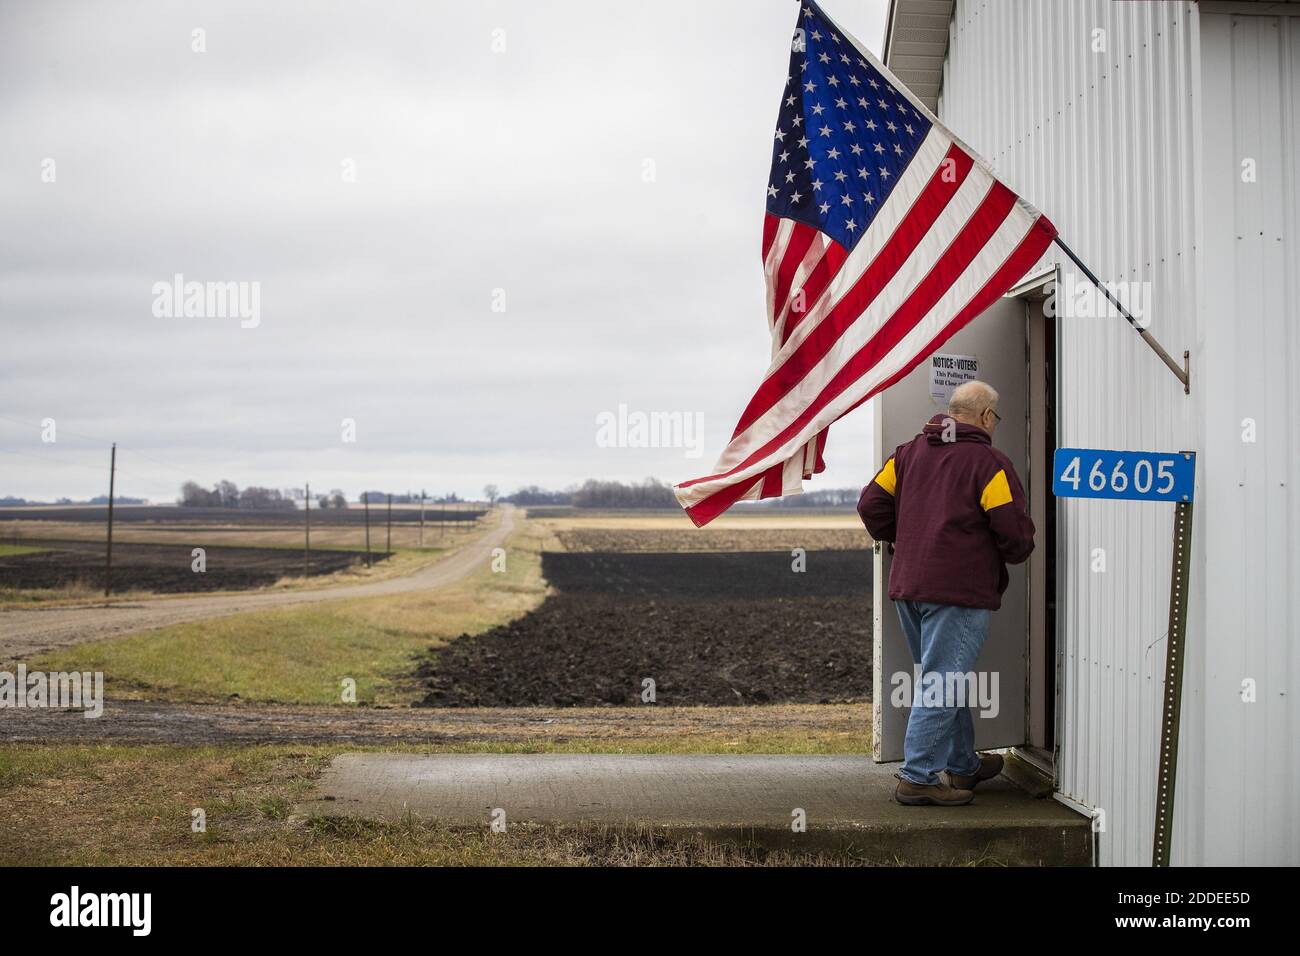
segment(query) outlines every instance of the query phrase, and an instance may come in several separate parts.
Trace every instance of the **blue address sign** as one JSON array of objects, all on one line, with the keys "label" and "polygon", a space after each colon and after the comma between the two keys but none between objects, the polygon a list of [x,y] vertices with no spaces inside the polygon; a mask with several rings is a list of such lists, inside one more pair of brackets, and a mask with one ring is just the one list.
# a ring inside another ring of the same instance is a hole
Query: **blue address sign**
[{"label": "blue address sign", "polygon": [[1055,450],[1053,473],[1053,493],[1058,497],[1115,499],[1166,502],[1190,502],[1194,498],[1195,453],[1190,452],[1169,453],[1068,448]]}]

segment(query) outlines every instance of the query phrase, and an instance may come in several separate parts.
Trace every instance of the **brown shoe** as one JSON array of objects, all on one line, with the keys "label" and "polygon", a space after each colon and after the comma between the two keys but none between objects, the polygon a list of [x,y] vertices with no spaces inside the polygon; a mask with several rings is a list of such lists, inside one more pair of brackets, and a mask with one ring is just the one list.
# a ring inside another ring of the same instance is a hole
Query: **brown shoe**
[{"label": "brown shoe", "polygon": [[1001,773],[1004,766],[1004,758],[999,754],[985,754],[980,756],[980,769],[975,775],[971,776],[958,775],[948,771],[943,772],[948,784],[954,788],[966,790],[973,790],[978,783],[996,777]]},{"label": "brown shoe", "polygon": [[900,777],[894,796],[900,804],[911,806],[933,805],[938,806],[958,806],[970,803],[974,796],[973,790],[955,789],[942,782],[931,785],[918,785]]}]

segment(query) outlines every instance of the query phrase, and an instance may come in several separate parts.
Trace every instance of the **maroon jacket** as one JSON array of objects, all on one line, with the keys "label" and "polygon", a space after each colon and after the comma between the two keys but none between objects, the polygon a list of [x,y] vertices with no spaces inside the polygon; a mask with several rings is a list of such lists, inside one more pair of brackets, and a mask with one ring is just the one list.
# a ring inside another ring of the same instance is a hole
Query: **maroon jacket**
[{"label": "maroon jacket", "polygon": [[891,598],[997,610],[1009,581],[1006,565],[1024,562],[1033,550],[1034,525],[1027,513],[1027,499],[1011,461],[992,445],[989,435],[977,426],[965,424],[942,414],[934,416],[915,439],[899,447],[859,497],[858,512],[873,539],[896,543],[887,592]]}]

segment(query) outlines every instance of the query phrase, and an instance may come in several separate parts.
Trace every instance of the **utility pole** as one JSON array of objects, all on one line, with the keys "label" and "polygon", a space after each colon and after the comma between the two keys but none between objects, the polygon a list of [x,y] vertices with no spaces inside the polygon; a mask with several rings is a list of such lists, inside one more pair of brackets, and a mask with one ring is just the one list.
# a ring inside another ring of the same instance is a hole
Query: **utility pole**
[{"label": "utility pole", "polygon": [[367,568],[371,567],[372,562],[370,548],[370,532],[369,509],[369,492],[363,492],[363,501],[365,508],[365,538],[366,560]]},{"label": "utility pole", "polygon": [[391,535],[392,513],[391,504],[392,506],[392,493],[387,493],[387,526],[386,549],[386,558],[391,557]]},{"label": "utility pole", "polygon": [[110,486],[108,500],[108,514],[107,537],[106,564],[105,597],[108,598],[111,590],[113,509],[115,482],[115,463],[116,445],[114,441],[111,448],[110,469]]},{"label": "utility pole", "polygon": [[308,577],[310,544],[310,504],[311,500],[310,491],[310,485],[308,481],[305,486],[305,518],[306,522],[305,527],[304,573],[304,578]]},{"label": "utility pole", "polygon": [[426,493],[422,488],[420,499],[420,514],[419,537],[419,547],[423,549],[424,510]]}]

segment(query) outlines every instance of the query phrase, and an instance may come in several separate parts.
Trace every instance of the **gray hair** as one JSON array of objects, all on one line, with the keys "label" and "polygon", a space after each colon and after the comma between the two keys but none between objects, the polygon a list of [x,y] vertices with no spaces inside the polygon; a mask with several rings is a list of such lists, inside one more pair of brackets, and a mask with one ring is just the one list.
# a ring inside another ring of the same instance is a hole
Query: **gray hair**
[{"label": "gray hair", "polygon": [[996,390],[986,383],[978,380],[964,383],[954,390],[950,399],[948,408],[949,414],[955,417],[975,419],[987,408],[997,409],[999,395]]}]

